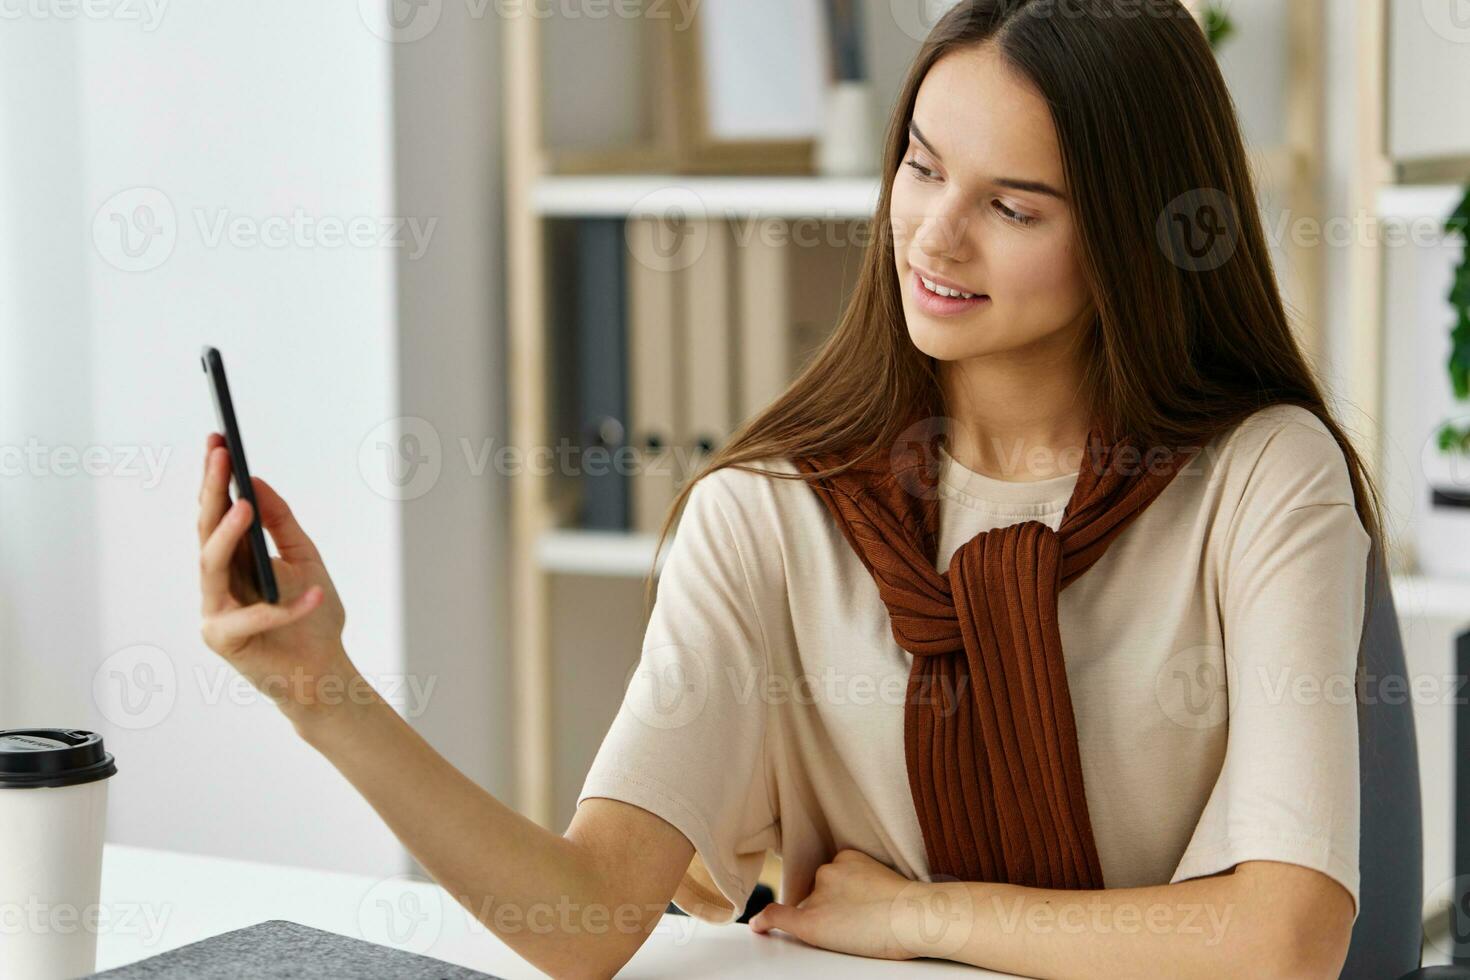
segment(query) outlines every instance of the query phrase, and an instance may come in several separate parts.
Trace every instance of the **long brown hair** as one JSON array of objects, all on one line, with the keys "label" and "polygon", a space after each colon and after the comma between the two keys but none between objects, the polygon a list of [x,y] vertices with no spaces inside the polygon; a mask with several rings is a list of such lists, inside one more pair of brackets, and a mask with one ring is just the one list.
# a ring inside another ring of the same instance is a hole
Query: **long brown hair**
[{"label": "long brown hair", "polygon": [[[934,63],[950,52],[989,42],[1050,104],[1078,229],[1080,261],[1094,300],[1096,317],[1081,339],[1086,389],[1098,421],[1141,446],[1200,447],[1263,407],[1284,402],[1310,409],[1331,431],[1347,460],[1359,516],[1381,560],[1381,501],[1361,459],[1330,412],[1284,310],[1255,202],[1257,198],[1232,100],[1211,49],[1195,18],[1176,0],[962,0],[933,26],[907,76],[886,130],[880,198],[859,278],[834,331],[780,397],[733,432],[678,493],[661,528],[654,560],[697,480],[725,466],[792,480],[834,475],[896,441],[911,419],[948,417],[934,362],[908,336],[896,268],[890,212],[892,185],[908,145],[909,124],[921,83]],[[1160,239],[1160,216],[1187,205],[1233,211],[1231,250],[1214,261],[1193,262]],[[759,460],[824,454],[845,451],[849,463],[812,475],[775,472],[749,465]],[[656,564],[649,574],[647,600],[652,603]]]}]

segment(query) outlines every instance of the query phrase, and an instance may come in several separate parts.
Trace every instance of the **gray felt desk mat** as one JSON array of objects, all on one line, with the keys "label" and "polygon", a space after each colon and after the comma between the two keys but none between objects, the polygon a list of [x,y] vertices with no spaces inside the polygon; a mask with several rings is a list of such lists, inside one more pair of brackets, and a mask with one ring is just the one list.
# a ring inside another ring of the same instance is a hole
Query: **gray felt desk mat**
[{"label": "gray felt desk mat", "polygon": [[494,976],[427,957],[282,920],[272,920],[215,936],[129,965],[91,975],[112,980],[242,980],[246,978],[283,978],[353,980],[502,980]]}]

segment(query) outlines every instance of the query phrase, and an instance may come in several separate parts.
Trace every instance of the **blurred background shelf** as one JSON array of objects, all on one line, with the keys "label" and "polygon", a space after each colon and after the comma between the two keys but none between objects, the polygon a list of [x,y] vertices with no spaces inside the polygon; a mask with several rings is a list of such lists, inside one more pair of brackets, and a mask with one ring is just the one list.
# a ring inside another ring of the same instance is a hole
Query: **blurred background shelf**
[{"label": "blurred background shelf", "polygon": [[[578,576],[643,579],[650,571],[656,540],[655,535],[626,532],[568,529],[557,529],[541,533],[538,539],[537,562],[543,572]],[[1470,622],[1470,578],[1463,579],[1415,574],[1396,574],[1391,581],[1399,614]],[[662,568],[677,532],[672,530],[664,543],[658,567]]]},{"label": "blurred background shelf", "polygon": [[674,174],[610,175],[551,175],[540,178],[534,185],[532,208],[542,217],[623,217],[662,216],[667,210],[671,192],[698,201],[710,216],[726,217],[857,219],[872,217],[881,188],[877,178],[781,177],[777,176],[697,176]]},{"label": "blurred background shelf", "polygon": [[[553,174],[541,177],[534,184],[532,207],[542,217],[630,217],[663,215],[670,192],[689,194],[698,199],[709,213],[727,217],[870,219],[878,202],[881,186],[878,177],[718,176],[649,173],[643,174],[572,175]],[[1311,154],[1286,144],[1251,146],[1248,151],[1256,177],[1263,191],[1289,187],[1310,170]]]},{"label": "blurred background shelf", "polygon": [[[1427,219],[1441,222],[1449,215],[1465,192],[1464,185],[1436,181],[1434,182],[1385,184],[1379,188],[1376,198],[1377,205],[1376,213],[1379,218],[1412,221]],[[1470,159],[1464,165],[1470,174]]]},{"label": "blurred background shelf", "polygon": [[[642,578],[650,572],[657,539],[655,535],[628,532],[570,529],[555,529],[543,532],[538,538],[536,556],[540,568],[543,572],[589,576],[626,577]],[[674,536],[672,531],[666,540],[659,562],[659,570],[663,567]]]},{"label": "blurred background shelf", "polygon": [[1455,621],[1461,624],[1470,624],[1470,580],[1412,574],[1394,575],[1393,586],[1396,607],[1401,617],[1414,616]]}]

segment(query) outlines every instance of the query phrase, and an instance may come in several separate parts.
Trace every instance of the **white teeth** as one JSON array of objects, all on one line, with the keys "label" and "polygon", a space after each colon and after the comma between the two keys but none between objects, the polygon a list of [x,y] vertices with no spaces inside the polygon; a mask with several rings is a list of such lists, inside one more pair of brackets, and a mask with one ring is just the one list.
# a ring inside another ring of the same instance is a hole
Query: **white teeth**
[{"label": "white teeth", "polygon": [[920,276],[921,281],[928,290],[942,296],[953,298],[959,298],[964,299],[975,298],[978,294],[965,293],[942,286],[924,277]]}]

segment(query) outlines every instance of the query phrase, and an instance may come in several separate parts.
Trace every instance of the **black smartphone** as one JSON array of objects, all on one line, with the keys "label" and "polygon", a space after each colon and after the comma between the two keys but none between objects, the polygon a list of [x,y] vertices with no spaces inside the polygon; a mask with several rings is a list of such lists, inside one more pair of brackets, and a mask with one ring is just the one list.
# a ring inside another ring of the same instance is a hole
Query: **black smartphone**
[{"label": "black smartphone", "polygon": [[213,346],[204,346],[201,352],[201,365],[209,380],[219,429],[224,436],[231,463],[232,482],[236,493],[250,502],[252,510],[251,524],[247,534],[258,592],[270,603],[278,603],[279,595],[268,551],[231,397],[221,353]]}]

